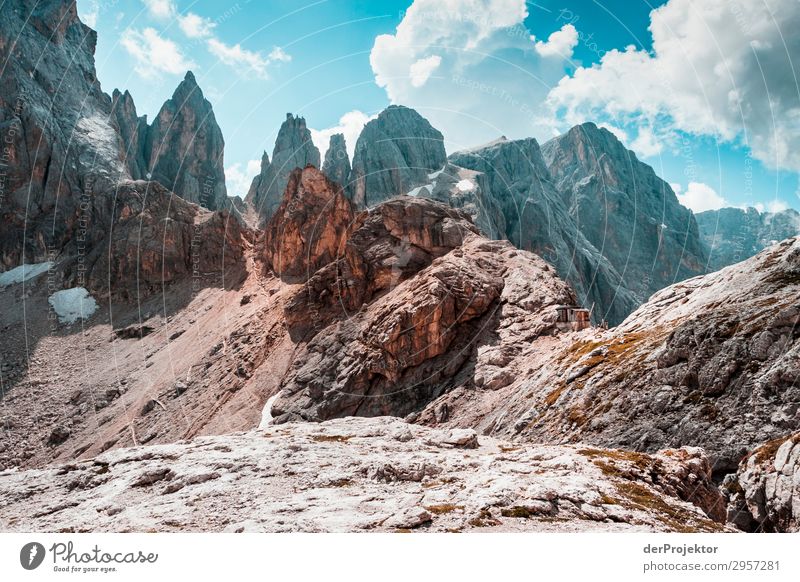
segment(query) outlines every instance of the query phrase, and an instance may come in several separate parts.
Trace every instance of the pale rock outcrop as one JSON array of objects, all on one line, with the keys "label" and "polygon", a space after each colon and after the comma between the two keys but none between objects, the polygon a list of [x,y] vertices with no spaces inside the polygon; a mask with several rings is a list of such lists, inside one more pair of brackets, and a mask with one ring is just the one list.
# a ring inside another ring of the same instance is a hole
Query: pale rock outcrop
[{"label": "pale rock outcrop", "polygon": [[717,479],[736,471],[741,459],[757,445],[800,429],[800,311],[796,303],[800,292],[800,239],[794,237],[767,249],[751,259],[711,274],[681,282],[657,293],[616,328],[605,331],[595,329],[532,343],[518,361],[528,363],[499,394],[473,394],[469,400],[455,391],[428,405],[421,418],[433,424],[437,407],[447,406],[450,416],[449,426],[468,426],[500,437],[539,442],[579,442],[651,452],[667,446],[701,446],[707,452]]},{"label": "pale rock outcrop", "polygon": [[729,496],[728,520],[746,531],[789,532],[800,532],[800,433],[795,433],[790,435],[770,441],[756,449],[743,460],[736,475],[731,475],[723,485]]},{"label": "pale rock outcrop", "polygon": [[680,449],[647,455],[569,446],[517,445],[480,436],[470,449],[453,442],[451,433],[407,424],[391,418],[349,418],[322,423],[269,426],[265,430],[194,439],[190,442],[113,450],[87,460],[22,472],[0,472],[0,527],[5,531],[192,531],[217,532],[498,531],[655,531],[706,532],[725,531],[725,527],[706,514],[716,504],[712,492],[704,498],[691,493],[697,490],[715,491],[704,469],[704,459],[697,451]]}]

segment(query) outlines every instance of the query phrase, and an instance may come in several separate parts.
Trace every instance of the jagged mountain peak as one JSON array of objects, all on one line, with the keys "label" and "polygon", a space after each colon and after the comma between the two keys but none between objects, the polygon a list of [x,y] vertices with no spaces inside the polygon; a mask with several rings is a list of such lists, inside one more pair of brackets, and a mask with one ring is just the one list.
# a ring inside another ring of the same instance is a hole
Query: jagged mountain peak
[{"label": "jagged mountain peak", "polygon": [[411,108],[400,105],[392,105],[381,112],[377,117],[366,124],[357,140],[353,157],[349,192],[358,207],[369,207],[399,194],[404,194],[429,183],[429,174],[442,169],[446,162],[443,134],[433,127],[428,120]]},{"label": "jagged mountain peak", "polygon": [[280,204],[291,174],[294,169],[311,165],[317,168],[321,168],[321,158],[319,150],[314,144],[304,117],[297,116],[289,112],[280,127],[275,141],[271,162],[265,151],[262,157],[260,173],[252,180],[246,199],[251,202],[262,217],[268,221]]}]

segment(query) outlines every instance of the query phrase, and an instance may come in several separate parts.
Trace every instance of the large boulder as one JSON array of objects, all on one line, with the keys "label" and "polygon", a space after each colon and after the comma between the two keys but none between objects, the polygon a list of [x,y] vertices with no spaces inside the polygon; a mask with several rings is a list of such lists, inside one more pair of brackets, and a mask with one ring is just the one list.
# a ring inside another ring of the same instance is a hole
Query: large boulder
[{"label": "large boulder", "polygon": [[752,451],[742,462],[736,475],[726,480],[724,487],[729,496],[728,519],[745,531],[786,532],[800,532],[800,431],[768,442]]}]

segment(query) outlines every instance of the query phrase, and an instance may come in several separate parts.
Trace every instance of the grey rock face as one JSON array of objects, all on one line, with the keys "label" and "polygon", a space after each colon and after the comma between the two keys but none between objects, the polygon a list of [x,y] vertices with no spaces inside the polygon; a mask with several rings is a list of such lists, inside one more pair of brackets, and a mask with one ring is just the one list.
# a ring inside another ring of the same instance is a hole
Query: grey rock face
[{"label": "grey rock face", "polygon": [[503,215],[506,229],[503,235],[520,248],[537,253],[556,267],[557,273],[574,287],[582,304],[588,307],[594,306],[593,316],[597,321],[604,319],[617,324],[639,304],[611,262],[599,252],[577,227],[551,178],[536,140],[530,139],[510,141],[502,138],[479,148],[454,153],[448,158],[451,164],[477,172],[476,183]]},{"label": "grey rock face", "polygon": [[[533,406],[540,411],[535,421],[520,434],[535,441],[557,438],[641,450],[655,450],[668,444],[702,446],[709,455],[717,475],[735,472],[744,455],[760,444],[800,429],[800,310],[796,304],[800,291],[800,238],[792,238],[767,249],[755,257],[713,273],[678,283],[657,293],[613,331],[584,335],[529,377],[526,384],[541,393],[525,402],[526,410]],[[570,381],[573,371],[582,370],[582,375]],[[525,389],[516,386],[514,395]],[[506,410],[507,418],[516,417]]]},{"label": "grey rock face", "polygon": [[415,188],[429,183],[428,174],[442,169],[447,161],[442,134],[414,110],[403,106],[392,105],[386,109],[375,119],[366,124],[356,144],[350,179],[350,195],[358,207],[369,207],[397,195],[409,193]]},{"label": "grey rock face", "polygon": [[329,145],[322,168],[323,173],[331,180],[343,187],[346,187],[351,170],[350,160],[346,148],[345,138],[343,134],[335,134],[331,136]]},{"label": "grey rock face", "polygon": [[320,169],[320,153],[314,144],[304,118],[287,113],[286,119],[279,130],[273,152],[271,164],[265,153],[262,159],[261,172],[252,182],[246,200],[252,203],[261,216],[266,220],[270,218],[280,204],[291,172],[296,168],[305,168],[308,164]]},{"label": "grey rock face", "polygon": [[717,270],[753,256],[768,246],[786,238],[800,234],[800,213],[792,209],[776,213],[760,213],[754,208],[723,208],[695,214],[699,231],[708,256],[708,266],[710,270]]},{"label": "grey rock face", "polygon": [[131,95],[127,90],[123,94],[115,89],[112,95],[112,113],[111,122],[119,134],[121,158],[125,164],[128,172],[134,180],[141,180],[146,179],[148,164],[145,148],[148,130],[147,117],[137,115],[135,104]]},{"label": "grey rock face", "polygon": [[768,442],[751,452],[742,462],[736,475],[724,483],[729,494],[728,519],[745,531],[788,532],[800,532],[800,432]]},{"label": "grey rock face", "polygon": [[691,212],[680,204],[670,186],[658,177],[650,166],[641,162],[610,132],[591,123],[585,123],[542,145],[542,153],[554,182],[572,218],[580,231],[618,271],[626,288],[642,303],[654,292],[678,281],[704,273],[706,253],[701,243],[696,222]]},{"label": "grey rock face", "polygon": [[0,189],[0,217],[3,225],[0,234],[0,264],[8,267],[47,260],[50,252],[59,252],[79,228],[81,198],[105,189],[127,174],[120,159],[117,133],[109,120],[112,101],[102,90],[96,77],[93,57],[97,34],[79,21],[74,2],[12,0],[3,4],[0,22],[0,59],[4,64],[0,80],[0,136],[4,148],[0,162],[4,177]]},{"label": "grey rock face", "polygon": [[165,102],[148,131],[145,149],[151,178],[183,198],[210,209],[224,208],[227,198],[223,165],[224,142],[221,131],[216,122],[211,104],[204,97],[192,73],[188,71],[185,78],[176,89],[171,99]]}]

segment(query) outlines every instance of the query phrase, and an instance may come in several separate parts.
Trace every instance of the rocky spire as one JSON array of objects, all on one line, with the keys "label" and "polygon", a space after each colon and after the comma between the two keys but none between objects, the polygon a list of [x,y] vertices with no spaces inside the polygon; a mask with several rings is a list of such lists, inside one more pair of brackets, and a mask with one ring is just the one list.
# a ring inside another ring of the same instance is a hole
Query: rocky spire
[{"label": "rocky spire", "polygon": [[442,169],[447,162],[442,133],[432,127],[428,121],[414,110],[403,106],[392,105],[386,109],[375,119],[366,124],[356,144],[350,180],[350,193],[357,206],[370,206],[394,196],[410,192],[416,187],[429,183],[428,174]]},{"label": "rocky spire", "polygon": [[165,102],[149,129],[145,150],[151,180],[157,181],[183,198],[211,209],[223,208],[227,197],[223,164],[224,139],[217,123],[210,102],[205,99],[190,70],[176,89],[171,99]]},{"label": "rocky spire", "polygon": [[112,112],[111,121],[119,134],[120,148],[120,156],[132,178],[136,180],[146,179],[147,169],[147,162],[144,151],[147,139],[148,125],[146,116],[139,117],[132,97],[127,90],[123,93],[116,89],[112,93]]},{"label": "rocky spire", "polygon": [[345,187],[351,171],[351,167],[349,157],[346,149],[346,145],[344,135],[340,133],[331,136],[328,149],[326,153],[322,169],[328,178]]},{"label": "rocky spire", "polygon": [[266,157],[262,159],[262,171],[253,181],[247,197],[265,219],[269,219],[280,204],[291,173],[295,168],[303,168],[310,165],[320,168],[320,152],[314,145],[304,117],[294,117],[291,113],[287,113],[286,119],[279,130],[273,152],[271,164]]}]

